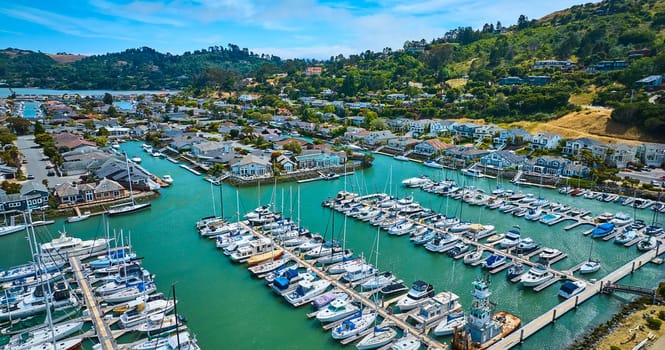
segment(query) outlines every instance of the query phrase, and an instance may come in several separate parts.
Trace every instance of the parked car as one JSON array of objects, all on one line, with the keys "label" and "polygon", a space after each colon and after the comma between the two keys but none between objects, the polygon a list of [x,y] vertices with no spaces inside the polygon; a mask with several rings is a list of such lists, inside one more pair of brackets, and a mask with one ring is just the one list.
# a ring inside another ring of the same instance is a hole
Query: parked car
[{"label": "parked car", "polygon": [[28,181],[29,180],[33,180],[35,179],[34,175],[31,174],[27,176]]}]

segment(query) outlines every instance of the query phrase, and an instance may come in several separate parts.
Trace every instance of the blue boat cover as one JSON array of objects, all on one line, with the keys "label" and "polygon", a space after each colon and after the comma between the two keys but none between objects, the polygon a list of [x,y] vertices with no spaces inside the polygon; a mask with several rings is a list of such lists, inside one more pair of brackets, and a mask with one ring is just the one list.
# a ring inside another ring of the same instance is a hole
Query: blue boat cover
[{"label": "blue boat cover", "polygon": [[274,280],[273,285],[274,285],[279,289],[284,289],[288,287],[289,285],[289,279],[288,279],[284,277],[279,277]]}]

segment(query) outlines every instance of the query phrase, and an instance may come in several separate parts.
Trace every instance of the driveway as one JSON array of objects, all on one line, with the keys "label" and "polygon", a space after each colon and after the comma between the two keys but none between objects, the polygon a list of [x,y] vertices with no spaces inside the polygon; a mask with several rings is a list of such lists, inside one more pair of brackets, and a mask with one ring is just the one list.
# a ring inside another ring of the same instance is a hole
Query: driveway
[{"label": "driveway", "polygon": [[15,142],[24,159],[27,160],[27,164],[22,164],[22,169],[25,175],[34,175],[34,181],[38,181],[40,182],[44,179],[48,179],[49,188],[58,184],[78,180],[78,176],[72,176],[60,177],[56,175],[54,176],[48,176],[46,166],[50,162],[46,160],[41,160],[45,157],[41,149],[34,141],[34,135],[26,135],[24,136],[19,136]]}]

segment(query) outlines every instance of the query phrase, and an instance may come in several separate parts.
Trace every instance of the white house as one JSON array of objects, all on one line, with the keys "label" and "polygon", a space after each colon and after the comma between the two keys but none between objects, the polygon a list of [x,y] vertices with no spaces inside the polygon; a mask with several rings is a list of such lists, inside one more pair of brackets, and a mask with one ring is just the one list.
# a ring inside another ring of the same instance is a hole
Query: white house
[{"label": "white house", "polygon": [[553,149],[557,147],[561,139],[561,135],[550,133],[540,132],[533,136],[529,147],[533,150]]},{"label": "white house", "polygon": [[265,158],[250,154],[247,155],[231,166],[231,170],[232,174],[238,176],[243,177],[262,176],[271,175],[271,167],[270,160]]}]

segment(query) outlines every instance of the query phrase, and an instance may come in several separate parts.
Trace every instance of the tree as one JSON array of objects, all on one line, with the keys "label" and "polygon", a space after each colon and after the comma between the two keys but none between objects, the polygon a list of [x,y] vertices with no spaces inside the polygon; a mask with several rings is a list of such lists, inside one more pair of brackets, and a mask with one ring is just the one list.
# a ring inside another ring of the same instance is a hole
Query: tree
[{"label": "tree", "polygon": [[102,100],[104,104],[108,105],[112,105],[113,103],[113,97],[109,92],[105,93]]},{"label": "tree", "polygon": [[522,14],[521,14],[518,19],[517,25],[518,27],[518,29],[523,29],[527,28],[529,24],[528,17]]},{"label": "tree", "polygon": [[27,135],[29,132],[31,125],[32,125],[30,121],[23,118],[13,117],[11,118],[7,118],[6,122],[9,129],[10,130],[17,135]]},{"label": "tree", "polygon": [[292,141],[284,145],[283,149],[286,150],[290,151],[294,154],[297,155],[301,153],[302,151],[302,146],[296,141]]},{"label": "tree", "polygon": [[42,134],[46,132],[45,129],[39,120],[37,120],[34,125],[34,135]]},{"label": "tree", "polygon": [[110,134],[110,132],[105,127],[101,127],[97,130],[96,135],[99,136],[109,136]]},{"label": "tree", "polygon": [[6,192],[8,194],[13,194],[20,193],[22,186],[21,184],[14,182],[4,181],[0,184],[0,188]]}]

